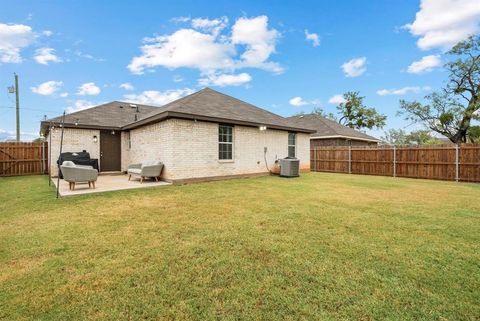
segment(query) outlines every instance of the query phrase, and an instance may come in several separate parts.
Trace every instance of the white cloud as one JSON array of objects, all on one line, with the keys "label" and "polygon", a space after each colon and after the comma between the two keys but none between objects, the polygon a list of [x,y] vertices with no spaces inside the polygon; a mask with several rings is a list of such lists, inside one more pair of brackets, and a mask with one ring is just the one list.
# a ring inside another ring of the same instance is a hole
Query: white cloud
[{"label": "white cloud", "polygon": [[455,44],[480,31],[480,4],[478,0],[421,0],[420,9],[416,14],[416,18],[413,23],[403,26],[409,30],[411,34],[420,37],[417,42],[417,46],[422,50],[426,50],[434,48],[440,48],[444,50],[449,50]]},{"label": "white cloud", "polygon": [[[16,131],[14,130],[9,130],[1,129],[0,127],[0,141],[14,140],[16,137]],[[40,134],[33,132],[27,132],[21,131],[20,134],[21,141],[30,141],[40,136],[38,135]]]},{"label": "white cloud", "polygon": [[190,21],[192,19],[189,17],[182,16],[178,17],[174,17],[169,20],[175,23],[182,23]]},{"label": "white cloud", "polygon": [[236,75],[232,74],[226,74],[214,75],[216,74],[209,75],[205,78],[199,79],[199,84],[203,86],[207,86],[211,85],[223,87],[226,86],[239,86],[247,83],[251,81],[252,77],[247,73],[241,73]]},{"label": "white cloud", "polygon": [[365,65],[367,61],[366,57],[358,57],[360,58],[355,58],[350,60],[350,61],[344,63],[341,67],[346,77],[357,77],[361,75],[367,70]]},{"label": "white cloud", "polygon": [[346,101],[343,96],[344,95],[338,94],[336,94],[330,98],[328,102],[331,104],[333,104],[338,105],[338,104],[346,102]]},{"label": "white cloud", "polygon": [[67,113],[71,113],[87,109],[99,105],[86,100],[76,100],[72,106],[67,107],[66,111]]},{"label": "white cloud", "polygon": [[122,83],[119,87],[125,90],[132,91],[130,90],[134,90],[134,86],[130,83],[126,82],[128,83]]},{"label": "white cloud", "polygon": [[187,95],[191,94],[195,91],[189,88],[183,88],[185,89],[167,90],[162,92],[160,91],[152,90],[148,91],[144,91],[140,94],[132,94],[124,95],[125,99],[130,102],[144,104],[148,104],[161,106]]},{"label": "white cloud", "polygon": [[59,96],[63,98],[67,97],[70,95],[66,92],[64,92],[59,95]]},{"label": "white cloud", "polygon": [[35,35],[31,27],[26,25],[20,24],[4,24],[0,23],[0,63],[22,63],[22,58],[20,54],[21,50],[26,47],[33,43],[35,39]]},{"label": "white cloud", "polygon": [[83,52],[79,50],[77,50],[73,53],[77,56],[81,58],[83,58],[99,62],[103,62],[107,60],[103,58],[94,57],[93,55],[86,53]]},{"label": "white cloud", "polygon": [[313,46],[316,47],[320,45],[320,40],[318,34],[314,33],[309,33],[308,30],[305,30],[305,36],[307,41],[312,41]]},{"label": "white cloud", "polygon": [[36,49],[34,59],[40,64],[48,65],[49,62],[55,62],[57,63],[62,61],[59,57],[55,55],[55,49],[51,48],[45,48]]},{"label": "white cloud", "polygon": [[192,19],[191,22],[192,27],[195,29],[210,33],[211,33],[215,36],[217,36],[228,24],[228,19],[225,15],[223,17],[215,19],[209,20],[211,19],[198,18]]},{"label": "white cloud", "polygon": [[426,91],[431,90],[431,87],[427,86],[422,87],[416,86],[409,86],[398,89],[382,89],[377,91],[377,94],[381,96],[392,95],[404,95],[410,93],[419,93],[422,91]]},{"label": "white cloud", "polygon": [[161,66],[172,69],[183,67],[198,69],[204,72],[231,67],[233,67],[233,62],[230,56],[234,53],[234,49],[230,44],[217,42],[213,35],[201,33],[192,29],[181,29],[170,35],[166,36],[159,36],[152,39],[145,39],[145,45],[141,46],[142,55],[133,58],[128,67],[131,72],[137,74],[143,74],[145,69]]},{"label": "white cloud", "polygon": [[289,100],[290,105],[295,106],[299,106],[308,105],[309,103],[299,96],[298,96]]},{"label": "white cloud", "polygon": [[185,80],[179,75],[176,75],[173,77],[173,81],[176,82],[181,82]]},{"label": "white cloud", "polygon": [[42,31],[42,34],[47,37],[49,37],[53,35],[53,32],[49,30],[46,30]]},{"label": "white cloud", "polygon": [[419,74],[428,72],[432,71],[435,67],[441,66],[442,62],[440,58],[440,55],[427,55],[429,56],[425,56],[418,61],[413,62],[413,63],[408,66],[407,71],[408,73]]},{"label": "white cloud", "polygon": [[271,71],[275,73],[279,73],[283,72],[283,68],[277,63],[268,61],[271,54],[275,53],[276,49],[276,43],[281,34],[276,29],[268,29],[268,16],[259,16],[254,18],[239,18],[232,27],[232,34],[231,39],[233,44],[241,45],[245,45],[246,49],[241,56],[241,61],[238,63],[240,67],[251,67],[263,69]]},{"label": "white cloud", "polygon": [[78,89],[77,95],[85,96],[86,95],[90,95],[94,96],[100,94],[101,91],[99,87],[94,84],[96,83],[92,82],[88,82],[90,83],[85,83],[81,85]]},{"label": "white cloud", "polygon": [[35,87],[31,87],[31,91],[34,93],[41,95],[48,96],[52,95],[58,91],[64,83],[60,81],[55,81],[51,80],[53,81],[48,81],[41,84]]},{"label": "white cloud", "polygon": [[[192,29],[180,29],[169,35],[158,36],[144,39],[144,44],[140,47],[142,54],[133,58],[127,68],[133,73],[142,74],[147,70],[160,66],[171,69],[186,68],[198,69],[204,75],[220,72],[229,72],[246,67],[263,69],[278,73],[282,72],[283,68],[276,63],[268,60],[275,51],[276,42],[280,35],[275,29],[268,29],[268,17],[262,16],[253,18],[239,18],[231,28],[231,37],[227,33],[219,34],[226,26],[228,21],[226,17],[211,20],[207,19],[192,19]],[[245,49],[238,57],[237,49]]]}]

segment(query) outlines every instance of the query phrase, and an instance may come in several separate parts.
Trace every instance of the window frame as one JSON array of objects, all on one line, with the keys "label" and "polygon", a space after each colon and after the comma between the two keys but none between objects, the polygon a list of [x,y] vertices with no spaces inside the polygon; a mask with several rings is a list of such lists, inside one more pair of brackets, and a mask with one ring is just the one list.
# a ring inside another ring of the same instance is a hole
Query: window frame
[{"label": "window frame", "polygon": [[[233,125],[227,124],[218,124],[217,141],[217,158],[219,162],[225,162],[223,163],[234,162],[235,157],[234,152],[235,131],[235,127]],[[231,142],[222,142],[220,139],[220,128],[222,127],[231,128]],[[221,158],[220,155],[220,146],[223,145],[230,145],[231,147],[231,158]]]},{"label": "window frame", "polygon": [[[295,157],[296,159],[297,151],[297,133],[295,132],[288,132],[287,141],[287,156],[290,157]],[[290,142],[290,135],[293,135],[294,139],[294,143],[293,146]],[[290,148],[293,147],[293,156],[290,155]]]}]

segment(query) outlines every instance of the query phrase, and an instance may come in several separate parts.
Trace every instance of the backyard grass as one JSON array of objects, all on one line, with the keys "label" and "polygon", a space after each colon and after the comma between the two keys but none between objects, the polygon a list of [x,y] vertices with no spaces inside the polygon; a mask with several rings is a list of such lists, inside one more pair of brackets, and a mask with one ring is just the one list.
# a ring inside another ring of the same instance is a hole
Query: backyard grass
[{"label": "backyard grass", "polygon": [[480,185],[383,177],[312,173],[297,179],[266,177],[95,194],[55,200],[53,187],[49,189],[46,177],[0,178],[0,319],[11,320],[153,320],[480,320]]}]

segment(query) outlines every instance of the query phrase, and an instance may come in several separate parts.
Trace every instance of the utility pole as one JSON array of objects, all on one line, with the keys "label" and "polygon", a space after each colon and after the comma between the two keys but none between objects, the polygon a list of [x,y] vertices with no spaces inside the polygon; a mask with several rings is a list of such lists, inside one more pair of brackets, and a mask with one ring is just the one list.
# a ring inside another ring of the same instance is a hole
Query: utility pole
[{"label": "utility pole", "polygon": [[19,97],[19,93],[18,76],[15,72],[14,74],[15,80],[15,86],[16,106],[16,141],[19,142],[20,140],[20,116]]}]

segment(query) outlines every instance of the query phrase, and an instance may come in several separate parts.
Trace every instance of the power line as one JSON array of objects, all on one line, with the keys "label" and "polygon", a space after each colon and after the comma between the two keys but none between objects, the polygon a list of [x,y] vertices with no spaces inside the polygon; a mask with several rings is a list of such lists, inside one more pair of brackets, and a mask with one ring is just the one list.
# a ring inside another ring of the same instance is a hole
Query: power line
[{"label": "power line", "polygon": [[[29,110],[34,111],[49,112],[60,113],[60,111],[58,110],[50,110],[40,109],[24,107],[21,107],[20,110]],[[3,109],[14,109],[17,107],[13,106],[10,106],[0,105],[0,108]]]}]

